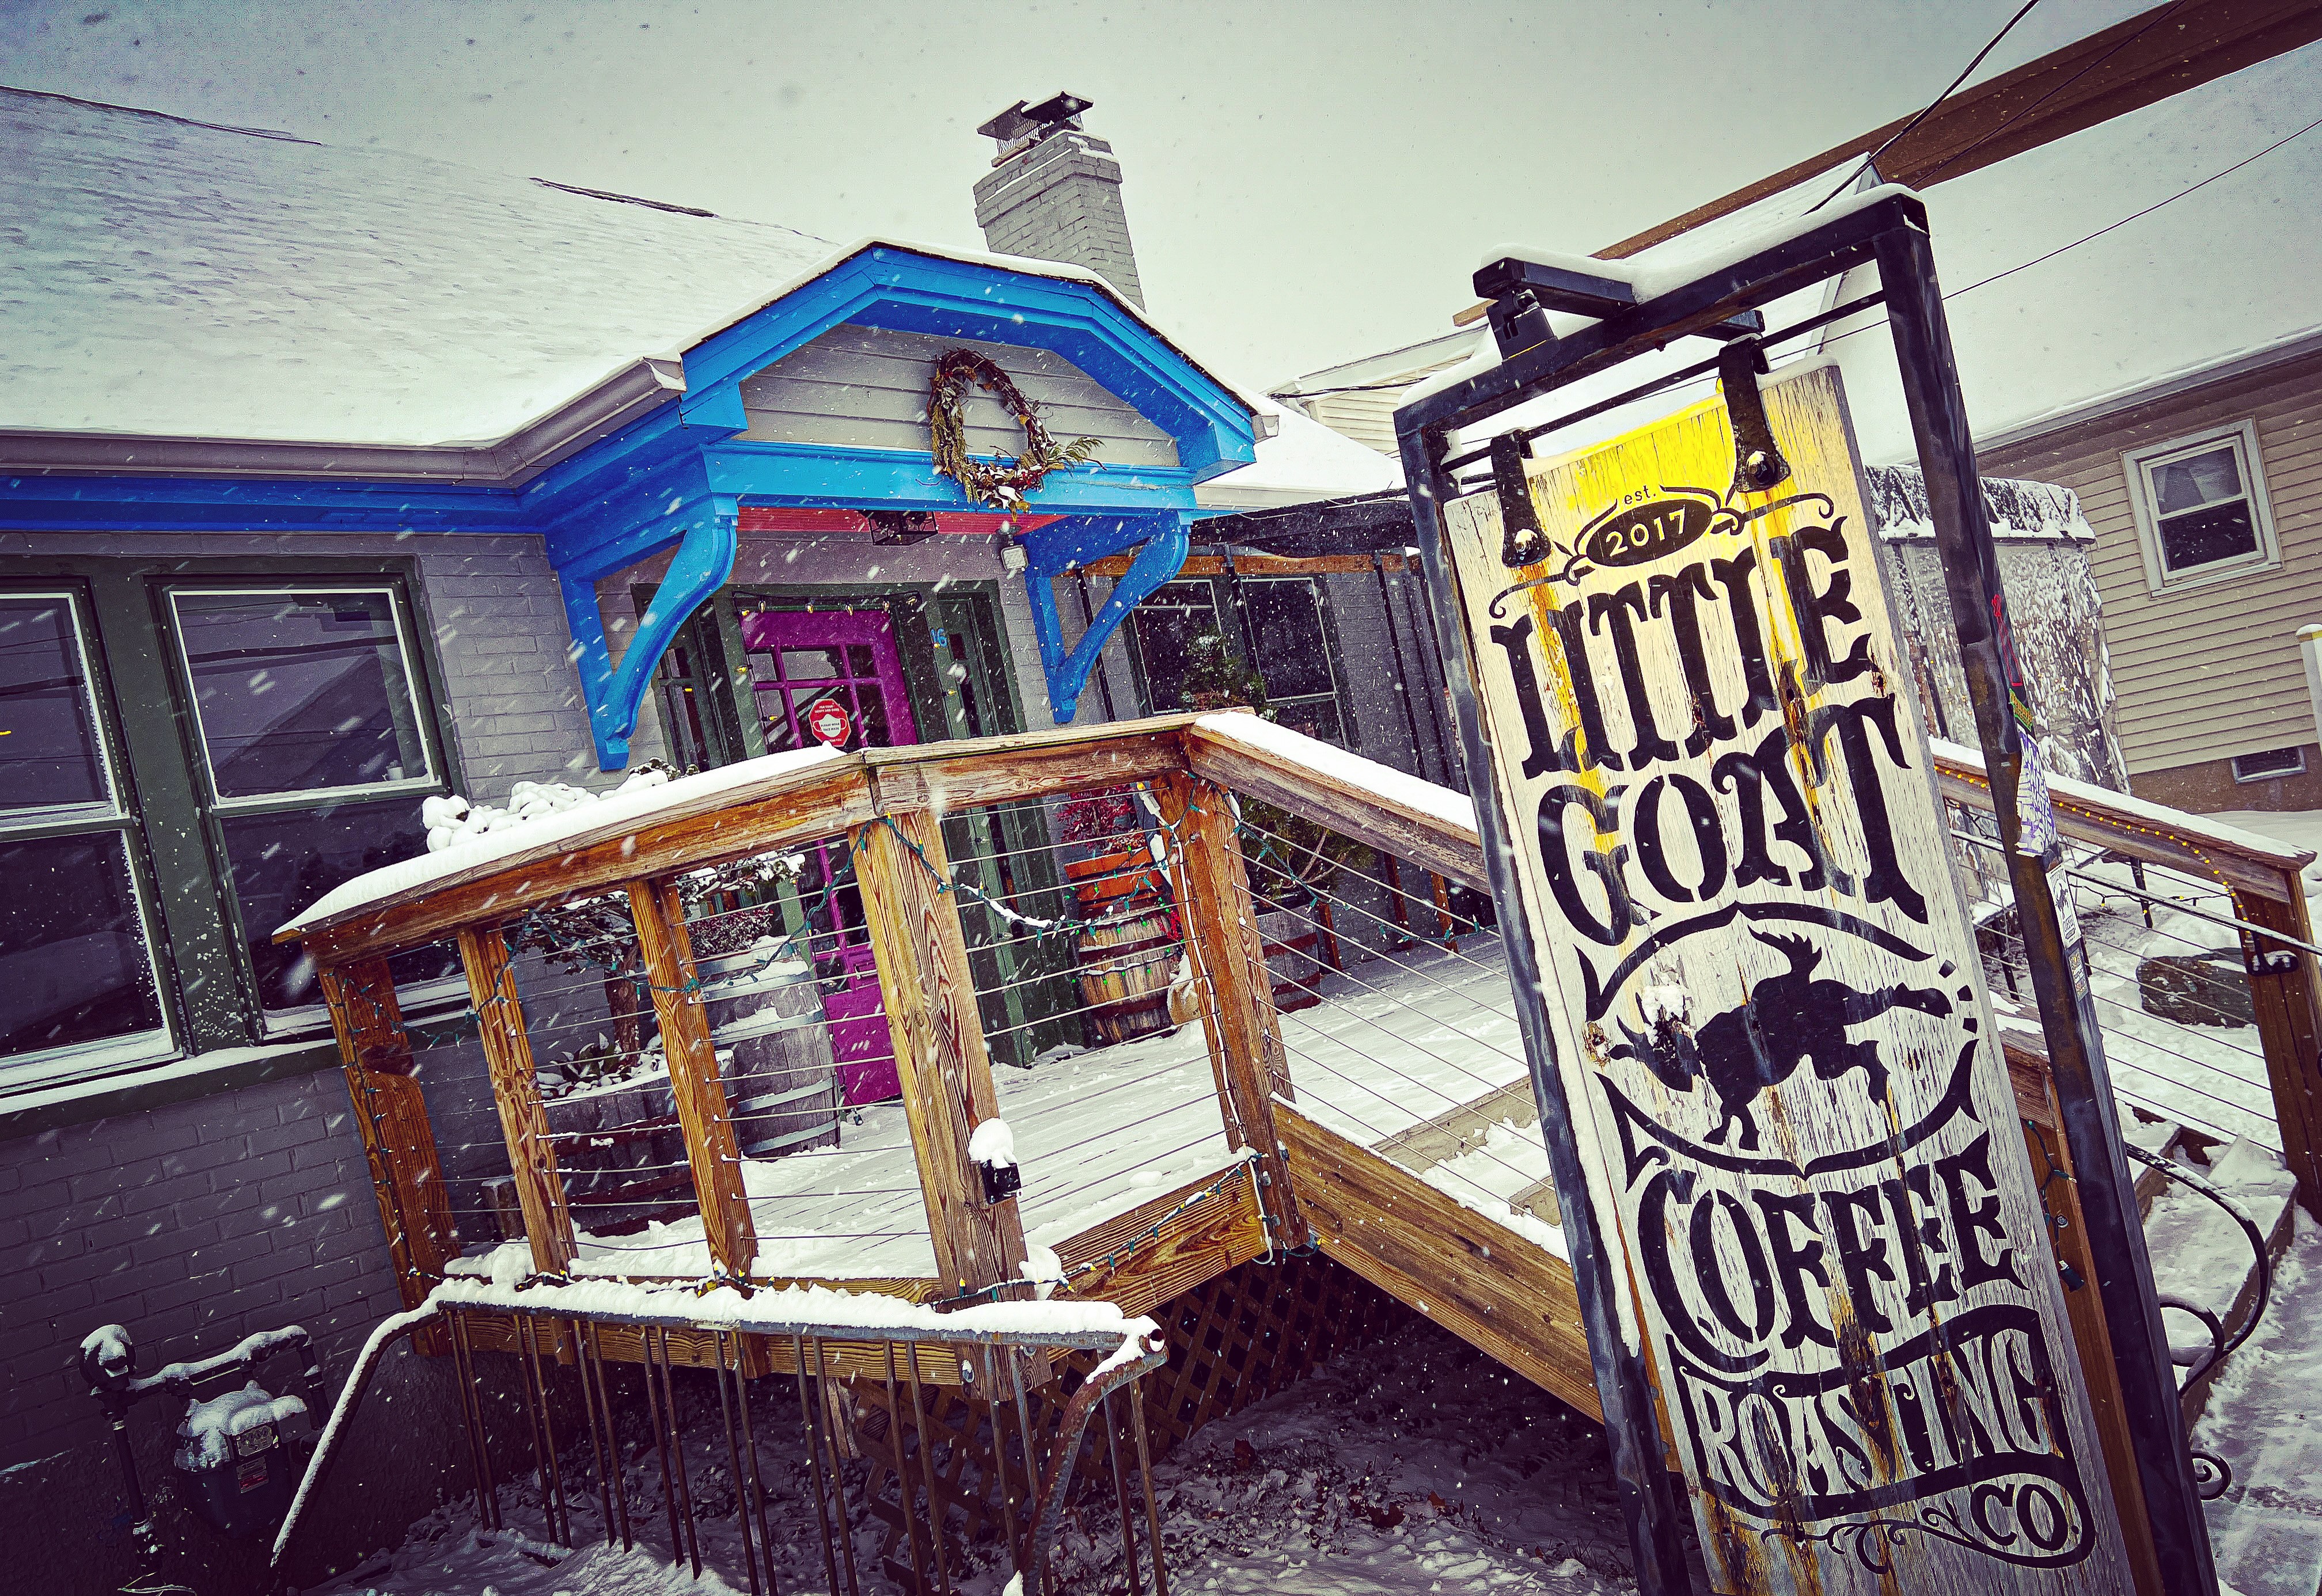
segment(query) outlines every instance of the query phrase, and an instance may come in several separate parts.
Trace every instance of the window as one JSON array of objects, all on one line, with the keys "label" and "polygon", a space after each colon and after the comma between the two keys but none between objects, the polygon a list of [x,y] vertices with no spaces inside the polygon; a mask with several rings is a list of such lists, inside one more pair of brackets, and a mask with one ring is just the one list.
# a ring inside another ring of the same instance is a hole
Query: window
[{"label": "window", "polygon": [[139,837],[105,720],[80,597],[70,591],[0,593],[0,1084],[54,1073],[63,1060],[81,1068],[160,1055],[171,1046]]},{"label": "window", "polygon": [[[301,950],[274,945],[274,930],[345,879],[425,851],[420,801],[451,786],[413,614],[401,576],[333,561],[289,579],[256,576],[238,562],[30,556],[11,562],[14,579],[0,587],[0,1092],[96,1077],[165,1058],[329,1031],[315,971]],[[457,970],[452,951],[439,945],[390,961],[407,999]]]},{"label": "window", "polygon": [[2153,590],[2231,578],[2279,565],[2280,557],[2263,488],[2253,423],[2246,422],[2125,456],[2150,585]]},{"label": "window", "polygon": [[[398,593],[391,587],[171,587],[168,591],[183,684],[197,736],[200,797],[215,827],[248,967],[270,1033],[315,1026],[325,1018],[312,963],[299,949],[273,944],[272,933],[314,899],[345,880],[425,851],[421,798],[443,789],[414,686],[413,660]],[[444,971],[398,970],[422,980]]]},{"label": "window", "polygon": [[[1135,639],[1151,713],[1163,713],[1181,707],[1191,642],[1202,633],[1220,630],[1228,613],[1239,622],[1236,647],[1257,670],[1280,724],[1342,746],[1347,743],[1323,597],[1313,578],[1288,577],[1179,581],[1165,584],[1132,612]],[[1227,607],[1221,609],[1220,597],[1230,595]]]},{"label": "window", "polygon": [[1344,745],[1345,739],[1334,677],[1332,652],[1323,622],[1321,594],[1312,578],[1284,578],[1244,581],[1239,584],[1243,617],[1253,656],[1280,723],[1313,737]]},{"label": "window", "polygon": [[2238,783],[2263,781],[2303,773],[2306,768],[2303,749],[2294,747],[2236,756],[2230,761],[2233,778]]},{"label": "window", "polygon": [[1193,638],[1219,628],[1219,614],[1211,582],[1182,581],[1164,584],[1133,611],[1135,634],[1146,679],[1149,707],[1154,713],[1166,713],[1182,707],[1185,676]]}]

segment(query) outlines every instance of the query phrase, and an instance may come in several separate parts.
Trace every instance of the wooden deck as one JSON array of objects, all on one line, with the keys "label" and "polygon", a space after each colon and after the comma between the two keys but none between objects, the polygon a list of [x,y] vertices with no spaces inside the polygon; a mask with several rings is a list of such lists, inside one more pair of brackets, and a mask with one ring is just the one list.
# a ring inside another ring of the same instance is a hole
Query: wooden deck
[{"label": "wooden deck", "polygon": [[[937,1302],[1029,1293],[1017,1280],[1037,1247],[1055,1250],[1076,1294],[1145,1313],[1248,1262],[1311,1245],[1586,1413],[1597,1406],[1505,975],[1488,935],[1449,948],[1415,943],[1327,978],[1314,1007],[1277,1012],[1263,961],[1229,795],[1265,800],[1389,854],[1415,874],[1479,883],[1482,854],[1456,796],[1336,752],[1303,764],[1274,736],[1237,736],[1232,724],[1175,716],[1077,731],[765,764],[672,784],[667,803],[495,857],[443,857],[361,902],[295,928],[321,963],[404,1292],[416,1303],[447,1272],[487,1268],[472,1238],[462,1258],[386,957],[425,942],[457,937],[492,1066],[493,1098],[523,1212],[525,1265],[541,1273],[827,1285]],[[1018,1069],[992,1063],[976,1012],[942,820],[981,807],[1113,788],[1143,782],[1161,814],[1201,1017],[1175,1032]],[[904,1096],[842,1125],[837,1145],[769,1159],[739,1156],[673,880],[706,864],[833,838],[855,854]],[[645,963],[694,1181],[696,1215],[640,1233],[599,1236],[573,1222],[535,1086],[531,1034],[502,931],[535,909],[609,895],[627,903]],[[2058,814],[2068,834],[2163,867],[2199,866],[2232,885],[2253,920],[2310,938],[2296,863],[2218,838],[2171,835],[2138,807],[2060,790]],[[2314,960],[2262,977],[2258,1020],[2280,1084],[2313,1077]],[[999,1117],[1012,1129],[1026,1185],[1012,1199],[985,1202],[966,1145],[975,1126]],[[2316,1094],[2278,1091],[2285,1150],[2310,1203],[2317,1170]],[[2052,1124],[2043,1063],[2035,1048],[2009,1050],[2029,1135]],[[1939,759],[1945,796],[1970,808],[1988,800],[1970,763]],[[2103,1369],[2100,1321],[2076,1321],[2091,1368]],[[785,1368],[786,1348],[753,1348],[754,1370]],[[2078,1228],[2057,1233],[2069,1259]]]}]

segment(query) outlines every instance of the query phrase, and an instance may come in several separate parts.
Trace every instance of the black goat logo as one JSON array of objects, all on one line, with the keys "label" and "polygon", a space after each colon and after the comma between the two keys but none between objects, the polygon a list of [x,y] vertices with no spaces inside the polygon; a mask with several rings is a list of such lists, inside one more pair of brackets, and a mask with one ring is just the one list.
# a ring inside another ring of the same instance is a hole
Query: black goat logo
[{"label": "black goat logo", "polygon": [[1804,937],[1751,933],[1751,936],[1785,954],[1790,968],[1755,985],[1742,1005],[1717,1015],[1693,1034],[1666,1017],[1647,1033],[1618,1022],[1628,1041],[1611,1049],[1612,1056],[1636,1059],[1672,1090],[1689,1091],[1696,1081],[1707,1080],[1724,1112],[1706,1140],[1722,1144],[1734,1123],[1740,1124],[1739,1148],[1755,1151],[1760,1142],[1752,1105],[1758,1092],[1788,1079],[1810,1057],[1817,1078],[1833,1081],[1851,1070],[1860,1070],[1873,1101],[1885,1098],[1888,1074],[1875,1041],[1849,1042],[1846,1029],[1901,1008],[1941,1017],[1952,1012],[1952,1001],[1943,992],[1894,985],[1866,994],[1838,980],[1810,979],[1823,954]]}]

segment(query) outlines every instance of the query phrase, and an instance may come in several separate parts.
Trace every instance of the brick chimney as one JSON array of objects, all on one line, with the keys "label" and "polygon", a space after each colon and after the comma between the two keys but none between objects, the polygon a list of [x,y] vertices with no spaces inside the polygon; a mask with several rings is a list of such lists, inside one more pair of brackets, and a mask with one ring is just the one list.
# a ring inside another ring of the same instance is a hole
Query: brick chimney
[{"label": "brick chimney", "polygon": [[1034,106],[1020,101],[976,130],[998,146],[992,171],[975,185],[976,218],[992,251],[1074,265],[1095,271],[1140,309],[1145,303],[1120,194],[1120,168],[1108,143],[1082,131],[1081,117],[1092,103],[1063,92]]}]

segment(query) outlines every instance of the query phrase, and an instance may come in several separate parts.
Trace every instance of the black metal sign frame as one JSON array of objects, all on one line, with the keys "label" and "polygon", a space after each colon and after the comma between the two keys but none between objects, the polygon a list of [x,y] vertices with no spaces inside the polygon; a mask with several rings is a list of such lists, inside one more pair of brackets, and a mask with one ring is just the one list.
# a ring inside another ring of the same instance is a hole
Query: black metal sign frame
[{"label": "black metal sign frame", "polygon": [[1445,557],[1441,508],[1458,494],[1452,470],[1490,458],[1483,449],[1453,459],[1448,435],[1690,334],[1727,341],[1752,330],[1751,312],[1869,263],[1879,269],[1880,291],[1788,330],[1791,334],[1884,301],[1888,315],[2011,880],[2162,1581],[2167,1591],[2214,1596],[2217,1586],[2134,1190],[2088,980],[2067,945],[2049,875],[2061,862],[2052,827],[2036,830],[2027,854],[2018,800],[2025,752],[2019,716],[2025,700],[1922,203],[1893,193],[1640,305],[1605,301],[1595,324],[1561,337],[1550,335],[1539,286],[1518,273],[1494,304],[1493,330],[1508,353],[1498,365],[1397,409],[1395,424],[1442,658],[1471,782],[1488,872],[1501,914],[1519,1025],[1524,1042],[1641,1590],[1650,1596],[1690,1591],[1683,1543],[1686,1520],[1664,1464],[1645,1363],[1622,1335],[1618,1296],[1628,1285],[1617,1240],[1600,1234],[1559,1068],[1532,935],[1495,803],[1464,626]]}]

